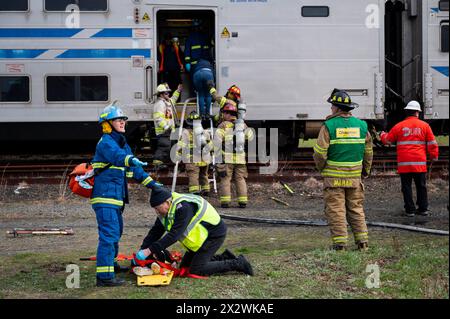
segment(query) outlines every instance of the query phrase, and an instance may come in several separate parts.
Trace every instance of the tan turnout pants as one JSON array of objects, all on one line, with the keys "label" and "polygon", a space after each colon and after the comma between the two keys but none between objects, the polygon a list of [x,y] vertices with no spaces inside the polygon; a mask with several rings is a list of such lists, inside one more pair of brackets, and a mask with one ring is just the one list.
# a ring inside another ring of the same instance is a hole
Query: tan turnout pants
[{"label": "tan turnout pants", "polygon": [[198,193],[201,191],[209,192],[210,188],[208,176],[208,166],[198,166],[191,163],[186,163],[186,170],[189,180],[189,193]]},{"label": "tan turnout pants", "polygon": [[357,188],[331,188],[329,187],[324,189],[325,213],[330,228],[333,244],[346,246],[348,241],[347,224],[347,220],[350,225],[353,233],[355,242],[358,243],[368,242],[368,231],[365,220],[365,216],[363,207],[364,199],[364,187],[361,182]]},{"label": "tan turnout pants", "polygon": [[235,183],[238,203],[248,203],[247,187],[246,180],[248,176],[248,173],[246,164],[219,164],[217,169],[219,177],[219,184],[220,200],[221,204],[227,203],[231,203],[231,184],[232,180]]}]

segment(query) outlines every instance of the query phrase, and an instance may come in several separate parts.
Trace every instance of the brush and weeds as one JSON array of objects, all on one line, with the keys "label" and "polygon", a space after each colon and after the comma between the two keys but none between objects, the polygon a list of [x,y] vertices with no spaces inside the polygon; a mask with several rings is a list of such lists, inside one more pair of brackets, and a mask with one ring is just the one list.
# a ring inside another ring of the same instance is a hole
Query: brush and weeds
[{"label": "brush and weeds", "polygon": [[[108,288],[95,288],[95,262],[79,262],[79,256],[95,255],[95,251],[78,251],[38,253],[24,253],[2,257],[0,263],[0,298],[171,298],[175,299],[210,298],[345,298],[448,298],[449,266],[449,246],[448,237],[435,237],[403,232],[399,233],[375,230],[371,234],[371,246],[369,251],[363,252],[350,250],[346,252],[335,252],[330,250],[326,231],[322,229],[288,227],[256,228],[231,228],[224,246],[239,254],[245,254],[254,266],[255,276],[251,277],[235,273],[219,276],[213,276],[206,280],[182,278],[174,278],[169,286],[159,287],[137,287],[134,275],[126,274],[117,275],[128,280],[124,287]],[[79,265],[80,272],[80,289],[67,289],[66,284],[67,275],[66,267],[71,264]],[[369,270],[374,264],[379,270],[379,288],[367,288],[367,282],[372,274]]]}]

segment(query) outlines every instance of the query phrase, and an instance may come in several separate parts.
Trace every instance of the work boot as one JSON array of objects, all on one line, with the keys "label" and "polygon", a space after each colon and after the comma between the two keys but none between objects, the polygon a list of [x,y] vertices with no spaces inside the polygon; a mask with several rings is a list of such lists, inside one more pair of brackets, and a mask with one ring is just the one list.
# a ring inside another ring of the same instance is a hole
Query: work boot
[{"label": "work boot", "polygon": [[227,249],[225,249],[225,251],[220,255],[223,256],[225,260],[229,260],[238,258],[229,250]]},{"label": "work boot", "polygon": [[247,204],[248,203],[244,203],[243,202],[239,203],[239,207],[242,208],[246,208]]},{"label": "work boot", "polygon": [[229,203],[221,203],[221,207],[224,208],[229,208],[229,206],[230,208]]},{"label": "work boot", "polygon": [[125,280],[117,278],[107,279],[103,279],[97,278],[96,286],[99,287],[112,287],[121,286],[125,284]]},{"label": "work boot", "polygon": [[427,216],[431,215],[431,211],[427,210],[426,211],[422,211],[421,213],[421,211],[417,212],[417,215],[423,216]]},{"label": "work boot", "polygon": [[225,249],[225,250],[222,254],[218,255],[214,255],[211,259],[211,261],[220,261],[229,260],[233,260],[237,258],[232,252],[227,249]]},{"label": "work boot", "polygon": [[416,215],[414,214],[416,213],[412,212],[405,211],[404,215],[407,217],[413,217]]},{"label": "work boot", "polygon": [[346,251],[347,249],[347,247],[345,245],[335,244],[332,246],[332,250],[339,251]]},{"label": "work boot", "polygon": [[205,191],[203,189],[200,193],[200,196],[208,197],[209,195],[209,191]]},{"label": "work boot", "polygon": [[244,255],[240,255],[235,259],[231,261],[235,262],[235,270],[242,272],[253,277],[254,273],[251,265],[245,257]]},{"label": "work boot", "polygon": [[114,265],[114,271],[117,273],[125,273],[130,271],[130,267],[124,266],[122,266],[118,264],[116,265]]},{"label": "work boot", "polygon": [[361,242],[357,244],[359,252],[360,251],[368,251],[369,248],[368,243],[369,242]]}]

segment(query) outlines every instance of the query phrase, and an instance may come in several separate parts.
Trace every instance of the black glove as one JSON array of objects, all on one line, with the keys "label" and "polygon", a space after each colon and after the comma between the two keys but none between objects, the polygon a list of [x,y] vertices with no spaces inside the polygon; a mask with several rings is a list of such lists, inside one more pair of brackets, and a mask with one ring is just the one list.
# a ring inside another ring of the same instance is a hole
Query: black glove
[{"label": "black glove", "polygon": [[163,262],[165,262],[166,258],[165,251],[163,250],[159,250],[155,251],[150,251],[152,252],[152,256],[157,260]]},{"label": "black glove", "polygon": [[172,257],[171,253],[166,249],[164,250],[165,260],[163,261],[166,261],[170,263],[173,263],[175,261]]}]

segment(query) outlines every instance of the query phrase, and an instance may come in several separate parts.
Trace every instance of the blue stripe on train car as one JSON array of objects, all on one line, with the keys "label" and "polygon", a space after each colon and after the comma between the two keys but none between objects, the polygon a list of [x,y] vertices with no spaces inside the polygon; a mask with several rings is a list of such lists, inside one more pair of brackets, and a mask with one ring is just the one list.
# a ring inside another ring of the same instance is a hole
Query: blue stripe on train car
[{"label": "blue stripe on train car", "polygon": [[132,56],[143,56],[150,59],[151,53],[150,49],[70,49],[56,57],[58,59],[66,59],[91,58],[95,59],[116,58],[129,58]]},{"label": "blue stripe on train car", "polygon": [[444,76],[449,77],[449,67],[447,66],[432,66],[432,68],[444,75]]},{"label": "blue stripe on train car", "polygon": [[[0,28],[0,38],[70,38],[74,36],[82,31],[87,29],[73,28]],[[132,28],[109,28],[107,29],[103,29],[91,36],[91,38],[132,38]]]},{"label": "blue stripe on train car", "polygon": [[30,49],[23,50],[21,49],[0,49],[0,59],[33,59],[37,57],[47,51],[48,50]]},{"label": "blue stripe on train car", "polygon": [[84,29],[70,28],[63,28],[59,29],[51,28],[0,28],[0,38],[37,38],[35,37],[44,38],[69,38],[82,31]]},{"label": "blue stripe on train car", "polygon": [[131,38],[132,36],[132,29],[128,28],[121,28],[113,29],[109,28],[111,29],[104,29],[93,35],[91,38]]}]

